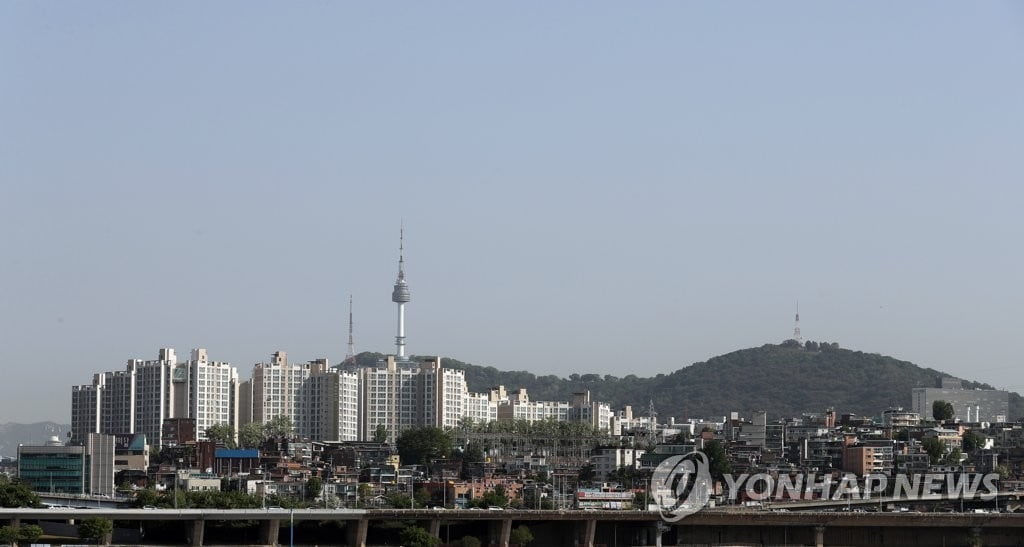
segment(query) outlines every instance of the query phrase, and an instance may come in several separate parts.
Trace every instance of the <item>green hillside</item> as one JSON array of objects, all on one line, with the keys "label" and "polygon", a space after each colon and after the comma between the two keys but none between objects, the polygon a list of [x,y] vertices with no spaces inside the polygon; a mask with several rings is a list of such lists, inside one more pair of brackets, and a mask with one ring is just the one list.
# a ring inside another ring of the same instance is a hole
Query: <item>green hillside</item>
[{"label": "green hillside", "polygon": [[[837,412],[876,416],[884,409],[895,406],[910,407],[912,387],[933,387],[937,379],[948,374],[881,355],[843,349],[834,344],[810,342],[809,349],[799,347],[791,341],[731,352],[672,372],[651,377],[575,374],[562,378],[552,375],[540,376],[524,371],[500,371],[494,367],[478,366],[447,358],[442,359],[443,366],[464,370],[470,391],[482,392],[492,386],[503,385],[510,390],[525,387],[533,400],[566,400],[575,391],[590,389],[593,399],[610,403],[615,409],[632,404],[635,414],[646,415],[649,401],[653,401],[659,416],[696,417],[722,416],[733,410],[746,414],[756,410],[767,410],[770,418],[799,415],[803,412],[820,412],[829,407],[835,408]],[[1017,393],[1010,393],[1010,415],[1014,420],[1024,416],[1024,400]],[[358,355],[360,364],[372,364],[381,354],[366,353]],[[993,389],[987,385],[965,380],[964,387]]]}]

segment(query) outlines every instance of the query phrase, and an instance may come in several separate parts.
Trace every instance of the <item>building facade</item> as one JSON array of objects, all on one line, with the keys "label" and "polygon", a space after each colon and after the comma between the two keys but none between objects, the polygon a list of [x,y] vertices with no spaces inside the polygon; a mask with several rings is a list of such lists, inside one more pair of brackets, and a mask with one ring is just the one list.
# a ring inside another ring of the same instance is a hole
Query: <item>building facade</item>
[{"label": "building facade", "polygon": [[1009,396],[1007,391],[998,390],[963,389],[961,380],[950,378],[941,378],[939,387],[927,388],[912,388],[913,411],[924,417],[932,418],[932,406],[935,401],[944,401],[952,404],[954,411],[954,420],[966,422],[994,422],[999,423],[1006,422],[1009,414]]},{"label": "building facade", "polygon": [[209,361],[205,349],[193,350],[191,360],[179,364],[173,348],[161,348],[156,360],[146,361],[134,359],[128,361],[125,370],[96,373],[91,384],[72,386],[71,403],[72,443],[85,444],[90,433],[118,434],[143,433],[154,446],[162,446],[163,423],[174,418],[190,418],[196,421],[196,433],[200,440],[204,439],[206,427],[216,424],[227,424],[238,430],[238,378],[236,369],[227,363]]}]

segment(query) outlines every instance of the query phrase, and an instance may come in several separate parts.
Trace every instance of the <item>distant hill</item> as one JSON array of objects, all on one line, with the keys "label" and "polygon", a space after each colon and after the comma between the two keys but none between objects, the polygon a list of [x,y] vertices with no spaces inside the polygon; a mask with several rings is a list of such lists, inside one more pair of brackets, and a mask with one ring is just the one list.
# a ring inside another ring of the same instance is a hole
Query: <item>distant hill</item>
[{"label": "distant hill", "polygon": [[66,434],[70,429],[70,425],[51,422],[40,422],[31,424],[9,423],[0,424],[0,456],[13,458],[17,457],[17,451],[19,444],[44,444],[51,436],[57,436],[61,441],[66,441]]},{"label": "distant hill", "polygon": [[[831,406],[841,413],[876,416],[889,407],[911,407],[911,388],[935,386],[937,378],[951,375],[890,357],[839,348],[836,344],[810,342],[810,349],[798,347],[794,341],[772,344],[732,352],[664,374],[651,377],[573,374],[566,378],[550,375],[539,376],[525,371],[501,371],[493,367],[478,366],[442,357],[443,366],[464,370],[470,391],[481,392],[492,386],[503,385],[509,389],[526,388],[532,400],[567,400],[573,392],[589,389],[593,399],[611,404],[616,409],[631,404],[635,415],[646,415],[651,400],[660,416],[695,417],[723,416],[734,410],[746,414],[758,410],[767,410],[770,419],[786,416],[798,416],[803,412],[820,412]],[[1024,418],[1024,400],[1017,393],[1010,393],[1010,419]],[[357,357],[359,364],[372,365],[382,354],[364,353]],[[964,388],[994,389],[990,385],[964,380]]]}]

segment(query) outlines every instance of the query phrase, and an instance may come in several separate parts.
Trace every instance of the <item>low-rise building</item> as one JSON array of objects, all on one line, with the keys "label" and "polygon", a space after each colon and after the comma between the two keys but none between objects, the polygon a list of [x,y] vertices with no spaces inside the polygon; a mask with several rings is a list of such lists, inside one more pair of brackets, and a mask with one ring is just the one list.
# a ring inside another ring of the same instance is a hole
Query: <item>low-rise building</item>
[{"label": "low-rise building", "polygon": [[71,494],[82,495],[88,493],[88,458],[85,446],[61,446],[58,441],[54,444],[52,443],[44,446],[27,446],[23,445],[18,447],[18,479],[37,492]]}]

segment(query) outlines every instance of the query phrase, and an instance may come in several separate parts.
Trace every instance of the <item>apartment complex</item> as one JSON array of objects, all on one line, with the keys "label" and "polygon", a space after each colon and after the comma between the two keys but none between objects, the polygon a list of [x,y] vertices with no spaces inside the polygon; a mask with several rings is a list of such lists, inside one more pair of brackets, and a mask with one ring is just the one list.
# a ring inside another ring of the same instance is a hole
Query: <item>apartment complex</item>
[{"label": "apartment complex", "polygon": [[173,348],[161,348],[156,360],[146,361],[135,359],[129,360],[124,371],[95,373],[91,384],[72,386],[72,441],[78,443],[86,443],[89,433],[119,434],[142,433],[155,445],[161,445],[163,425],[166,420],[177,418],[194,418],[200,440],[204,439],[206,427],[216,424],[227,424],[237,428],[238,420],[238,378],[236,368],[227,363],[209,361],[205,349],[193,349],[190,361],[178,363]]},{"label": "apartment complex", "polygon": [[508,394],[502,385],[483,393],[469,393],[463,370],[442,367],[440,357],[430,357],[418,363],[406,355],[405,307],[411,299],[404,268],[403,245],[400,241],[398,273],[391,295],[397,311],[396,352],[367,367],[331,367],[327,359],[291,364],[285,351],[274,352],[269,361],[254,364],[250,379],[240,383],[235,366],[209,360],[206,349],[193,349],[189,361],[179,364],[173,348],[160,349],[156,361],[129,360],[125,370],[95,374],[91,384],[72,386],[72,441],[82,445],[90,433],[121,434],[142,433],[155,447],[183,443],[188,439],[203,440],[210,425],[227,424],[237,433],[239,427],[249,423],[264,424],[278,417],[289,418],[298,436],[321,441],[372,441],[380,431],[392,443],[407,428],[429,426],[453,429],[468,419],[481,423],[512,420],[578,422],[609,432],[615,419],[607,404],[591,401],[589,392],[574,393],[570,401],[530,401],[525,388]]}]

